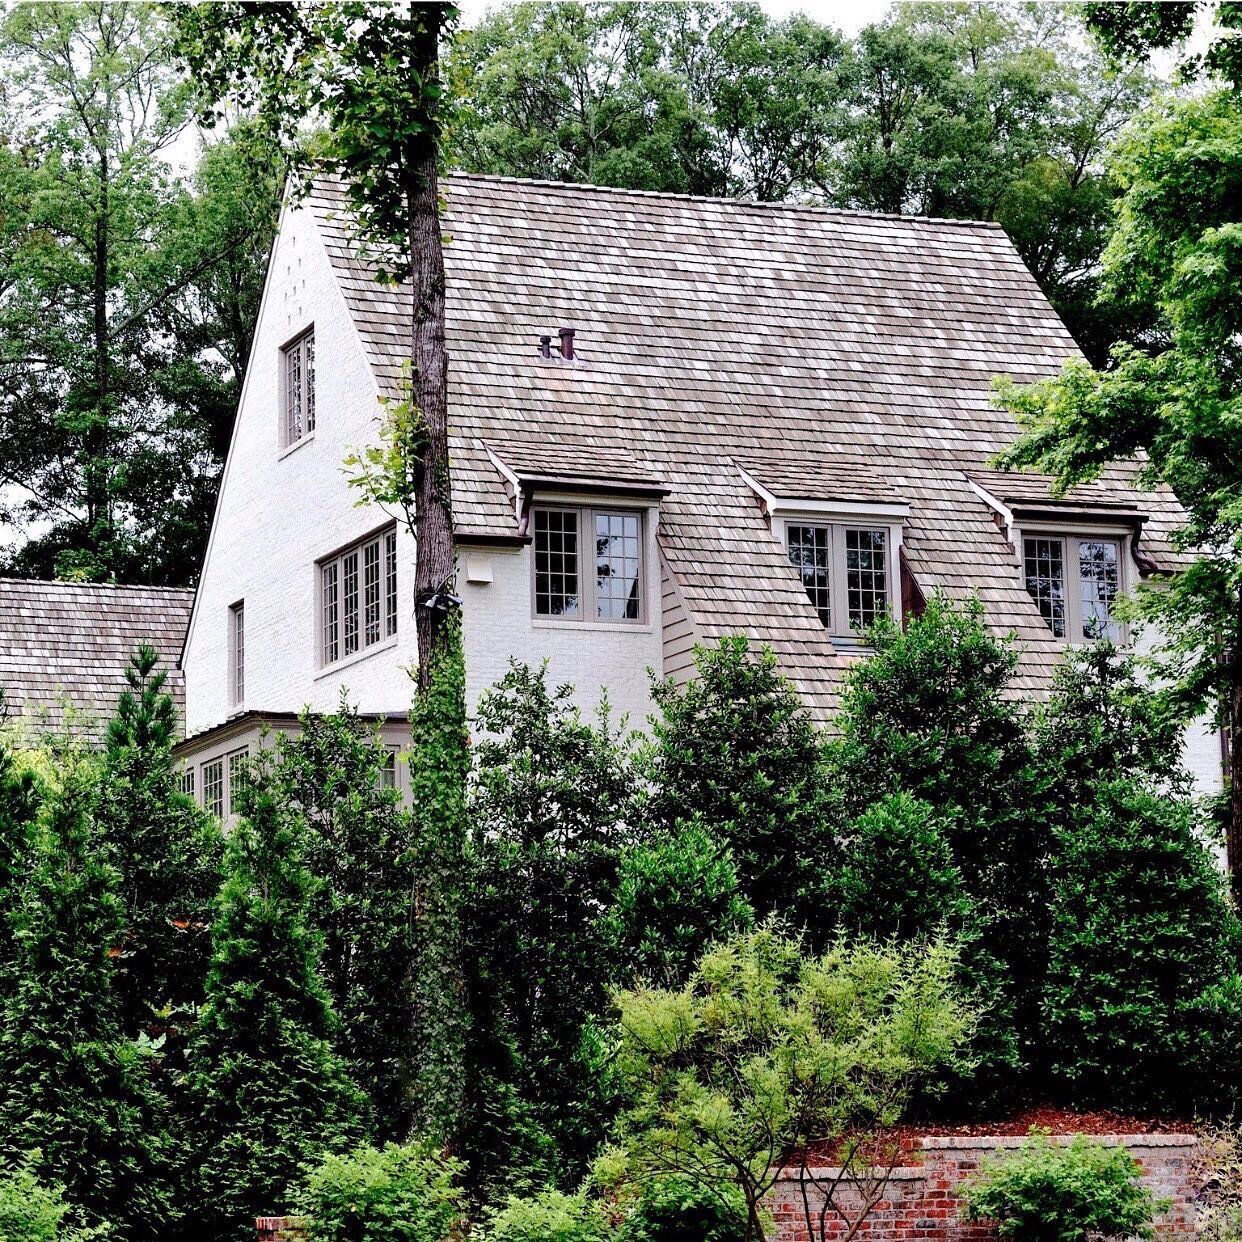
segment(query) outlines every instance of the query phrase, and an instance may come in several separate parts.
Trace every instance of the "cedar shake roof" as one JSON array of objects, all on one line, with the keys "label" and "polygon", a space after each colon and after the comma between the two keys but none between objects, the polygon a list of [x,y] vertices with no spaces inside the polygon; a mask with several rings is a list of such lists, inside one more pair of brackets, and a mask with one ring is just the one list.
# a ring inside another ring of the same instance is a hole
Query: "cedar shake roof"
[{"label": "cedar shake roof", "polygon": [[[989,458],[1016,438],[1014,419],[991,404],[991,378],[1002,373],[1024,383],[1056,373],[1077,348],[999,225],[861,214],[790,204],[760,204],[458,174],[444,183],[454,512],[459,535],[471,541],[514,534],[514,505],[495,460],[546,473],[643,476],[662,481],[659,545],[701,641],[740,631],[773,646],[784,668],[819,715],[830,710],[847,660],[827,636],[743,472],[777,496],[907,504],[904,555],[920,588],[959,598],[977,592],[997,633],[1015,632],[1022,649],[1016,688],[1042,692],[1061,649],[1019,579],[1015,558],[988,495],[1047,497],[1047,479],[992,473]],[[322,181],[311,196],[331,260],[383,391],[394,392],[406,356],[411,306],[408,290],[377,285],[351,245],[347,206],[339,185]],[[1177,567],[1168,533],[1179,517],[1171,496],[1134,493],[1136,467],[1119,469],[1082,495],[1121,497],[1146,520],[1139,547],[1148,565]],[[539,336],[575,327],[575,361],[540,358]]]},{"label": "cedar shake roof", "polygon": [[131,654],[144,641],[152,643],[160,654],[180,719],[184,706],[183,682],[177,665],[194,595],[192,590],[138,586],[121,586],[0,578],[0,681],[10,721],[55,732],[67,731],[90,742],[100,742],[125,683],[124,674]]}]

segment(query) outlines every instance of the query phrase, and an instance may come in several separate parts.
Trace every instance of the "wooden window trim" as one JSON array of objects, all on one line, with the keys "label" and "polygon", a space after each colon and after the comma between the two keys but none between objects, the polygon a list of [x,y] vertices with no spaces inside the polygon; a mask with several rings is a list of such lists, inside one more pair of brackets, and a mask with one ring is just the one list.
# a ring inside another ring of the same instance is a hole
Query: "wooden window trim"
[{"label": "wooden window trim", "polygon": [[[530,515],[531,546],[530,577],[530,616],[538,624],[585,625],[591,627],[641,627],[649,625],[651,604],[650,567],[647,514],[643,508],[624,505],[582,505],[555,503],[540,503],[532,507]],[[602,617],[598,615],[597,579],[593,567],[594,528],[596,515],[625,516],[637,519],[639,609],[637,617]],[[539,613],[537,595],[538,567],[537,536],[535,532],[536,516],[539,512],[570,513],[576,515],[579,594],[579,609],[576,615]]]},{"label": "wooden window trim", "polygon": [[[827,531],[829,570],[828,580],[830,623],[825,627],[833,639],[845,643],[861,643],[864,635],[851,624],[847,556],[847,531],[882,531],[885,537],[884,561],[885,589],[888,615],[896,621],[901,618],[901,527],[899,523],[862,514],[857,516],[835,515],[830,519],[821,513],[790,513],[782,518],[781,537],[783,550],[788,558],[790,527]],[[804,586],[799,567],[790,560],[790,567],[798,576],[799,587]],[[808,603],[815,606],[808,593]]]},{"label": "wooden window trim", "polygon": [[[390,523],[320,559],[316,564],[316,659],[319,670],[330,670],[362,658],[395,642],[399,628],[400,573],[398,563],[396,526]],[[353,582],[356,607],[352,613],[347,611],[347,584]],[[368,565],[373,566],[377,575],[368,594]],[[335,646],[329,638],[330,617],[334,628]],[[346,650],[349,634],[354,636],[356,646]],[[374,557],[368,559],[368,549],[376,549]],[[354,623],[351,629],[346,623],[351,616]],[[346,564],[353,557],[352,569]]]},{"label": "wooden window trim", "polygon": [[[1020,579],[1024,589],[1028,589],[1026,574],[1026,542],[1031,539],[1055,541],[1060,543],[1065,577],[1065,614],[1066,636],[1057,640],[1069,645],[1080,646],[1099,640],[1083,634],[1083,614],[1081,560],[1081,544],[1086,543],[1109,543],[1117,546],[1117,598],[1128,594],[1133,586],[1131,567],[1131,533],[1110,527],[1098,529],[1076,526],[1072,529],[1036,525],[1018,529],[1015,545]],[[1125,623],[1117,621],[1117,646],[1128,645],[1131,631]],[[1055,637],[1051,624],[1040,613],[1041,617]],[[1033,604],[1038,608],[1035,598],[1031,596]]]}]

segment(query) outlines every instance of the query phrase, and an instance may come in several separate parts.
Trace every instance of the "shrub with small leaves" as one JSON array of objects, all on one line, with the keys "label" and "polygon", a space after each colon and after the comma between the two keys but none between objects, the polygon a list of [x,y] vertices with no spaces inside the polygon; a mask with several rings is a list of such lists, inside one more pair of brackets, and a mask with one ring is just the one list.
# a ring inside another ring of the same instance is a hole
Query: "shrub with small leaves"
[{"label": "shrub with small leaves", "polygon": [[1046,1132],[1034,1130],[1024,1145],[1012,1153],[1002,1153],[983,1163],[978,1173],[963,1185],[964,1214],[969,1221],[995,1221],[1001,1237],[1020,1242],[1086,1242],[1086,1238],[1153,1238],[1153,1217],[1169,1205],[1156,1199],[1140,1181],[1141,1167],[1125,1148],[1105,1145],[1078,1134],[1069,1144],[1053,1144]]},{"label": "shrub with small leaves", "polygon": [[108,1228],[86,1228],[75,1222],[75,1214],[63,1198],[63,1187],[49,1185],[39,1180],[34,1166],[39,1158],[38,1153],[32,1153],[20,1162],[0,1169],[0,1238],[7,1242],[85,1242],[107,1236]]},{"label": "shrub with small leaves", "polygon": [[486,1242],[602,1242],[606,1231],[606,1221],[600,1204],[589,1199],[582,1193],[568,1194],[549,1186],[530,1197],[510,1196],[503,1206],[488,1213],[485,1218],[483,1236]]},{"label": "shrub with small leaves", "polygon": [[386,1145],[382,1148],[360,1147],[348,1153],[327,1155],[309,1176],[299,1207],[305,1217],[308,1242],[439,1242],[461,1235],[463,1196],[457,1186],[464,1168],[426,1144]]}]

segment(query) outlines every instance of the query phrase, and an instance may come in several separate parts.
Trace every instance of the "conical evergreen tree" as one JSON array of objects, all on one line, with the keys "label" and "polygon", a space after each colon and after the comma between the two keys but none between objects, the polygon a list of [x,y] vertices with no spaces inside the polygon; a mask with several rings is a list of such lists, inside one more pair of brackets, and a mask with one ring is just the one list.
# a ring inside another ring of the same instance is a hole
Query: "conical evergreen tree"
[{"label": "conical evergreen tree", "polygon": [[225,878],[212,931],[213,955],[206,985],[206,1002],[191,1045],[189,1085],[199,1151],[198,1237],[222,1239],[240,1237],[254,1215],[288,1209],[304,1164],[360,1138],[365,1104],[333,1049],[335,1022],[328,995],[316,972],[322,945],[309,920],[313,881],[304,861],[306,826],[287,801],[265,755],[259,757],[242,796],[242,816],[225,844]]},{"label": "conical evergreen tree", "polygon": [[157,653],[146,643],[137,650],[125,674],[130,687],[123,692],[109,727],[97,817],[119,873],[124,932],[117,985],[120,1018],[124,1032],[133,1038],[143,1031],[170,1038],[175,1052],[185,1015],[199,1007],[210,953],[209,925],[220,878],[221,837],[217,824],[180,791],[171,753],[176,733],[175,707],[165,688],[166,674],[156,671]]},{"label": "conical evergreen tree", "polygon": [[163,1104],[150,1085],[148,1048],[122,1037],[114,985],[123,923],[117,879],[90,815],[89,772],[71,772],[33,834],[20,903],[12,918],[16,944],[0,1042],[0,1145],[10,1157],[37,1148],[39,1169],[45,1180],[63,1183],[69,1199],[95,1221],[111,1221],[119,1238],[145,1239],[157,1236],[175,1216],[170,1193],[170,1159]]},{"label": "conical evergreen tree", "polygon": [[[12,750],[0,734],[0,990],[6,986],[15,946],[13,916],[21,891],[21,874],[30,841],[31,826],[41,798],[31,773],[21,770]],[[6,716],[2,689],[0,689],[0,728],[4,727]]]}]

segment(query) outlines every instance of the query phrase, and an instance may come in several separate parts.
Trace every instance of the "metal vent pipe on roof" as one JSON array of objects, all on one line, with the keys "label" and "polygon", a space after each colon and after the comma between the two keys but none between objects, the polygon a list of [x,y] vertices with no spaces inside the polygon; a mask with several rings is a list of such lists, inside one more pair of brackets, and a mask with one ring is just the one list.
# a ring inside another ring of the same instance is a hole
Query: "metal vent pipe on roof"
[{"label": "metal vent pipe on roof", "polygon": [[564,359],[571,360],[574,358],[574,347],[575,329],[571,327],[560,327],[559,332],[561,351],[561,355]]},{"label": "metal vent pipe on roof", "polygon": [[541,335],[539,351],[542,358],[547,359],[551,359],[551,348],[550,344],[551,340],[551,335]]}]

